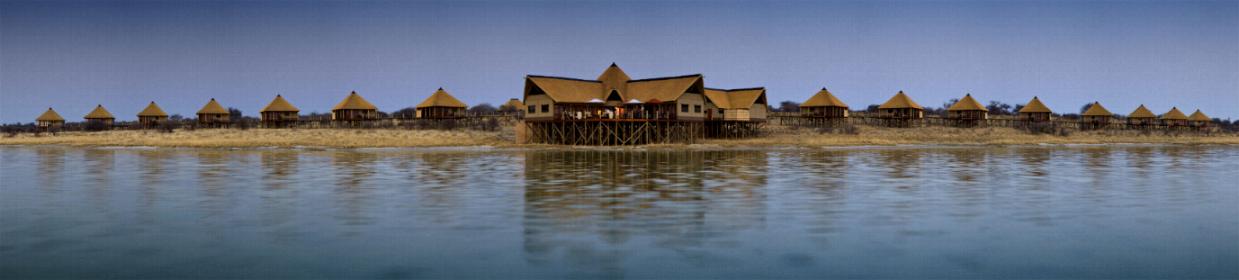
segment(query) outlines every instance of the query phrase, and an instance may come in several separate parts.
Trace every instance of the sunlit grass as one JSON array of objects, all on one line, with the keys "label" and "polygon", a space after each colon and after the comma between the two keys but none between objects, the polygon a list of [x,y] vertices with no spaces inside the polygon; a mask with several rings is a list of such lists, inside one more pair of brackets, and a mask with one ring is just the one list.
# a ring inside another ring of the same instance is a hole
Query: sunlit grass
[{"label": "sunlit grass", "polygon": [[322,147],[422,147],[445,146],[472,146],[510,144],[512,140],[503,140],[498,132],[488,132],[468,130],[401,130],[379,129],[202,129],[193,131],[181,130],[171,133],[151,131],[65,132],[53,136],[46,134],[39,136],[31,134],[22,134],[12,137],[0,137],[0,144],[27,145],[52,144],[90,146],[150,146],[173,147],[295,147],[299,146]]}]

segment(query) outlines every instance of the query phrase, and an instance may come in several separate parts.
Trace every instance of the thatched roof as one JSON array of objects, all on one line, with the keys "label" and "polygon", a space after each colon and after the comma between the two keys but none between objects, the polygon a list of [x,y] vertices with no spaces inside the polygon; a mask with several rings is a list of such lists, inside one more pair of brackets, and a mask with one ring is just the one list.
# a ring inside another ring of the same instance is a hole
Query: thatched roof
[{"label": "thatched roof", "polygon": [[1142,104],[1135,109],[1132,113],[1128,115],[1128,118],[1147,119],[1158,118],[1152,111],[1148,109]]},{"label": "thatched roof", "polygon": [[685,92],[704,92],[704,86],[702,80],[702,75],[698,74],[648,79],[633,80],[616,65],[612,64],[595,80],[532,75],[526,77],[525,97],[529,96],[531,92],[542,91],[556,103],[588,103],[592,99],[607,100],[612,91],[618,93],[621,100],[629,100],[636,99],[643,102],[648,102],[655,99],[662,101],[675,101]]},{"label": "thatched roof", "polygon": [[947,109],[949,111],[989,111],[983,105],[970,96],[970,93],[964,97],[954,104]]},{"label": "thatched roof", "polygon": [[519,99],[517,98],[511,98],[510,100],[504,103],[501,107],[521,108],[525,107],[524,103]]},{"label": "thatched roof", "polygon": [[64,121],[65,119],[51,108],[49,107],[47,111],[46,111],[38,117],[37,116],[36,121]]},{"label": "thatched roof", "polygon": [[452,96],[442,88],[439,89],[417,106],[415,108],[440,107],[467,108],[467,105]]},{"label": "thatched roof", "polygon": [[197,114],[229,114],[229,111],[221,105],[213,98],[211,98],[208,103],[197,112]]},{"label": "thatched roof", "polygon": [[705,88],[705,95],[707,99],[717,107],[723,109],[750,109],[755,104],[760,103],[765,103],[765,88],[757,87],[759,88],[734,89],[728,90]]},{"label": "thatched roof", "polygon": [[1080,115],[1085,116],[1112,116],[1113,114],[1105,108],[1098,102],[1095,101],[1085,112]]},{"label": "thatched roof", "polygon": [[898,93],[886,102],[879,106],[879,109],[904,109],[908,108],[919,109],[923,110],[923,107],[916,103],[902,91],[899,91]]},{"label": "thatched roof", "polygon": [[152,100],[147,107],[137,114],[137,116],[142,117],[166,117],[169,115],[163,111],[160,107],[155,104]]},{"label": "thatched roof", "polygon": [[83,119],[114,119],[113,115],[101,105],[97,105],[97,107],[86,115]]},{"label": "thatched roof", "polygon": [[1024,106],[1020,111],[1019,109],[1019,113],[1052,113],[1052,111],[1038,99],[1035,95],[1034,98]]},{"label": "thatched roof", "polygon": [[1204,114],[1198,109],[1194,112],[1194,113],[1189,116],[1189,120],[1192,121],[1207,121],[1205,122],[1211,121],[1211,118],[1210,118]]},{"label": "thatched roof", "polygon": [[272,101],[259,112],[299,112],[299,109],[294,106],[287,101],[280,95],[277,95],[273,101]]},{"label": "thatched roof", "polygon": [[1172,109],[1166,113],[1161,116],[1161,119],[1166,120],[1186,120],[1189,118],[1184,113],[1177,109],[1177,107],[1172,107]]},{"label": "thatched roof", "polygon": [[377,110],[377,107],[367,101],[354,91],[352,91],[346,98],[334,106],[331,110]]},{"label": "thatched roof", "polygon": [[836,97],[824,87],[822,89],[800,105],[800,107],[837,107],[848,108],[846,104]]}]

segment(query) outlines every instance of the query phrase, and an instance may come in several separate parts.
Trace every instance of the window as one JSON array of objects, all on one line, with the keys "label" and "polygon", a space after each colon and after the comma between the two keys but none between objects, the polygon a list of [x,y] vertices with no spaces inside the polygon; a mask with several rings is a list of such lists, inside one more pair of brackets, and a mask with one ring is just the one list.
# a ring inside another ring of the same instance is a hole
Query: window
[{"label": "window", "polygon": [[689,110],[689,105],[687,104],[681,104],[681,112],[688,112]]},{"label": "window", "polygon": [[719,115],[723,115],[724,113],[724,109],[719,109],[717,110]]},{"label": "window", "polygon": [[697,113],[701,113],[702,109],[702,106],[700,105],[694,105],[694,112]]},{"label": "window", "polygon": [[536,113],[536,105],[529,105],[527,109],[527,112],[530,113]]},{"label": "window", "polygon": [[549,104],[544,104],[542,105],[541,106],[541,110],[544,114],[545,113],[549,112]]}]

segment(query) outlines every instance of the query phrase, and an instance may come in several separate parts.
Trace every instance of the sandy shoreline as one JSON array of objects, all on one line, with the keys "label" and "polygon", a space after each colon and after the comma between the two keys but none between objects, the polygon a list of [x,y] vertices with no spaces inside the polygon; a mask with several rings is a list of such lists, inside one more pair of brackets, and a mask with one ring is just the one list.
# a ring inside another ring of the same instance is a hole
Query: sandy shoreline
[{"label": "sandy shoreline", "polygon": [[[511,133],[477,131],[313,129],[213,129],[163,133],[152,131],[70,132],[53,135],[20,134],[15,136],[0,136],[0,145],[54,145],[77,146],[155,147],[216,148],[424,148],[481,147],[562,148],[566,146],[527,144],[516,144]],[[746,139],[708,139],[696,144],[668,144],[640,146],[646,148],[840,147],[944,146],[997,145],[1051,145],[1200,144],[1239,145],[1239,134],[1198,135],[1194,134],[1167,135],[1159,132],[1146,135],[1137,131],[1077,132],[1067,136],[1034,134],[1008,128],[978,128],[968,129],[937,127],[901,129],[870,127],[859,127],[853,134],[820,133],[812,130],[796,130],[778,129],[766,136]]]}]

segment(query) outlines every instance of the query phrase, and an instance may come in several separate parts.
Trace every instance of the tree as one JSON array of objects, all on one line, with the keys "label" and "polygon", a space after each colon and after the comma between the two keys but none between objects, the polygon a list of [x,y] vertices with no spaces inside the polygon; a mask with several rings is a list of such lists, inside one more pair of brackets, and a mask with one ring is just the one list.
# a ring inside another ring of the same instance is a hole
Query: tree
[{"label": "tree", "polygon": [[778,112],[798,112],[799,110],[799,103],[792,101],[783,101],[779,103]]},{"label": "tree", "polygon": [[472,107],[468,109],[468,112],[476,114],[492,114],[497,112],[497,108],[492,105],[488,103],[482,103]]},{"label": "tree", "polygon": [[879,111],[880,105],[876,104],[871,104],[866,107],[866,112],[873,113],[875,113]]},{"label": "tree", "polygon": [[228,109],[230,121],[234,122],[238,122],[239,121],[243,118],[243,114],[242,111],[236,108],[229,107]]},{"label": "tree", "polygon": [[407,108],[400,109],[391,113],[391,115],[395,117],[396,118],[414,118],[416,115],[416,109],[413,107],[405,107]]},{"label": "tree", "polygon": [[1093,104],[1094,103],[1086,103],[1080,108],[1079,113],[1082,114],[1090,108]]},{"label": "tree", "polygon": [[1025,104],[1018,104],[1016,105],[1015,105],[1011,112],[1012,115],[1015,115],[1025,107]]},{"label": "tree", "polygon": [[986,106],[986,109],[989,110],[989,114],[994,115],[1010,115],[1011,113],[1010,109],[1013,107],[1009,104],[1003,103],[999,101],[990,101],[989,105]]}]

